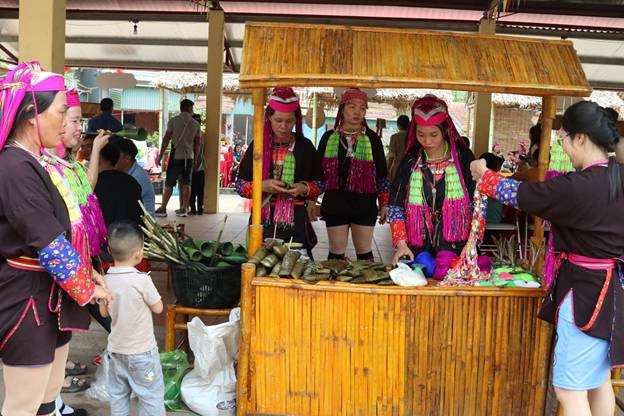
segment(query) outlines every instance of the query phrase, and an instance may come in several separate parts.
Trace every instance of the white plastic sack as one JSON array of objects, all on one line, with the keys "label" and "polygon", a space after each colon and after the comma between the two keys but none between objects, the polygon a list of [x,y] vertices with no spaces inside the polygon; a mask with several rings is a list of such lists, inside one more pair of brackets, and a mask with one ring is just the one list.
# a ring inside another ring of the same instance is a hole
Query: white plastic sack
[{"label": "white plastic sack", "polygon": [[98,400],[107,402],[109,401],[108,386],[108,376],[110,359],[108,351],[104,351],[101,356],[101,364],[97,368],[95,375],[95,380],[92,381],[89,388],[85,392],[88,397]]},{"label": "white plastic sack", "polygon": [[240,331],[239,322],[240,312],[233,311],[230,315],[231,321],[217,325],[207,326],[197,317],[188,323],[188,332],[189,344],[195,356],[195,368],[184,377],[181,384],[181,398],[190,409],[203,416],[236,416],[236,377],[234,367],[234,361],[238,359]]},{"label": "white plastic sack", "polygon": [[182,399],[189,409],[203,416],[236,416],[236,380],[232,366],[232,371],[225,371],[219,372],[211,382],[208,382],[199,375],[196,369],[191,370],[183,379],[181,385],[181,395]]},{"label": "white plastic sack", "polygon": [[413,271],[407,264],[399,263],[396,268],[389,272],[391,278],[394,283],[400,286],[423,286],[427,285],[427,281],[421,269],[416,267]]}]

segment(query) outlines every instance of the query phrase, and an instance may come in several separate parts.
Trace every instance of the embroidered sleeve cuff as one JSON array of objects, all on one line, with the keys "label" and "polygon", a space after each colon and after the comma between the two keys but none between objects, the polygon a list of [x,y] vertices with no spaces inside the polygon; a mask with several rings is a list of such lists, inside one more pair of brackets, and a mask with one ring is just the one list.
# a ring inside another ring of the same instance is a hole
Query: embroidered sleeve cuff
[{"label": "embroidered sleeve cuff", "polygon": [[489,197],[496,199],[505,204],[518,209],[518,189],[521,182],[513,179],[504,177],[503,175],[488,169],[483,175],[478,186],[478,190]]},{"label": "embroidered sleeve cuff", "polygon": [[388,205],[389,201],[389,192],[386,191],[378,194],[378,201],[379,207],[383,207]]},{"label": "embroidered sleeve cuff", "polygon": [[91,278],[90,271],[86,265],[81,261],[80,256],[75,250],[72,245],[66,238],[64,234],[61,234],[46,247],[38,251],[40,264],[53,278],[57,284],[73,298],[79,305],[83,306],[88,303],[91,299],[95,290],[95,286]]},{"label": "embroidered sleeve cuff", "polygon": [[496,188],[500,180],[504,178],[504,176],[500,174],[489,169],[487,169],[481,178],[478,184],[478,191],[486,195],[491,198],[496,198],[495,195]]},{"label": "embroidered sleeve cuff", "polygon": [[403,240],[407,241],[407,235],[405,223],[403,220],[396,220],[390,222],[390,226],[391,230],[393,247],[396,247],[399,241]]},{"label": "embroidered sleeve cuff", "polygon": [[253,182],[251,181],[247,181],[240,179],[238,179],[235,184],[235,188],[237,192],[241,197],[246,198],[252,198],[252,194]]},{"label": "embroidered sleeve cuff", "polygon": [[310,200],[315,201],[322,192],[322,187],[324,186],[324,182],[322,181],[304,181],[307,185],[308,186],[308,190],[307,199]]}]

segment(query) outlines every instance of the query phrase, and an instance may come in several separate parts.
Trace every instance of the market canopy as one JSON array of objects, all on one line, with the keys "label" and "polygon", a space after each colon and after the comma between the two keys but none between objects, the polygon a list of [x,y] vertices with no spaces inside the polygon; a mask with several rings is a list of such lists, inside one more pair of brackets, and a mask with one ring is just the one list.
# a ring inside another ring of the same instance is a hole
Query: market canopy
[{"label": "market canopy", "polygon": [[428,88],[507,93],[543,96],[565,95],[570,96],[588,96],[592,90],[571,42],[540,39],[402,29],[318,25],[297,25],[266,23],[247,23],[244,41],[246,50],[242,58],[240,77],[240,88],[269,87],[277,85],[302,86],[354,86],[384,88]]}]

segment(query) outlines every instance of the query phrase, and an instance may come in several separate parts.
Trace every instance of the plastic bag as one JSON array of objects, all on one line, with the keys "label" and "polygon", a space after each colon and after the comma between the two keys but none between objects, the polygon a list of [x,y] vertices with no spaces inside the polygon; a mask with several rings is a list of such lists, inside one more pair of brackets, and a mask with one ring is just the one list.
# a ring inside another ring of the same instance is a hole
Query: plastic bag
[{"label": "plastic bag", "polygon": [[92,381],[89,388],[84,393],[89,397],[97,400],[109,402],[108,385],[108,375],[110,363],[109,351],[104,351],[101,355],[101,364],[97,368],[94,381]]},{"label": "plastic bag", "polygon": [[188,330],[189,344],[195,356],[195,368],[184,377],[181,386],[181,395],[184,402],[189,408],[203,416],[236,416],[236,379],[234,363],[238,358],[240,329],[239,324],[239,312],[233,311],[230,315],[231,321],[217,325],[207,326],[197,317],[188,323]]},{"label": "plastic bag", "polygon": [[189,365],[186,352],[182,350],[176,350],[168,352],[164,352],[160,354],[160,359],[162,367],[164,380],[164,401],[166,409],[170,411],[176,411],[181,410],[180,402],[181,394],[181,384],[182,378]]},{"label": "plastic bag", "polygon": [[427,285],[427,281],[421,269],[417,267],[413,270],[408,265],[403,263],[399,263],[396,268],[389,272],[391,278],[394,283],[400,286],[423,286]]}]

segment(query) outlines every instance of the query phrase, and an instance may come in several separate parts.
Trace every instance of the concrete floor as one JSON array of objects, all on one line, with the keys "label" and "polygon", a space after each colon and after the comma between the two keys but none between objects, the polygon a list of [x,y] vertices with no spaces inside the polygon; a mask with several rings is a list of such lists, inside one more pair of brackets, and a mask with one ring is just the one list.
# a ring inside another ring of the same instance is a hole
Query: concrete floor
[{"label": "concrete floor", "polygon": [[[220,194],[220,212],[216,214],[198,216],[176,217],[173,211],[179,207],[177,197],[172,197],[168,208],[169,216],[158,220],[162,224],[174,222],[185,224],[185,232],[194,237],[205,239],[216,239],[226,214],[229,216],[221,240],[244,244],[249,217],[249,213],[245,212],[245,201],[237,195],[229,192]],[[91,362],[94,356],[100,353],[106,348],[107,334],[95,321],[88,332],[75,334],[70,345],[70,359],[89,364],[86,377],[94,381],[96,368]],[[63,395],[65,402],[72,406],[86,409],[91,416],[110,416],[108,403],[89,398],[84,392]],[[390,263],[393,255],[389,225],[375,227],[373,252],[377,260],[381,259],[384,263]],[[313,223],[319,242],[313,253],[316,259],[325,259],[328,251],[327,235],[324,222],[318,221]],[[167,289],[167,277],[165,271],[152,271],[152,277],[162,297],[165,304],[174,302],[175,298],[171,290]],[[154,317],[155,333],[160,350],[163,351],[164,333],[163,327],[164,313]],[[346,253],[350,258],[355,258],[355,253],[351,241]],[[4,386],[0,377],[0,403],[4,398]],[[189,413],[168,412],[167,415],[181,415]],[[212,324],[220,322],[212,320],[205,323]],[[157,196],[157,205],[161,197]]]}]

